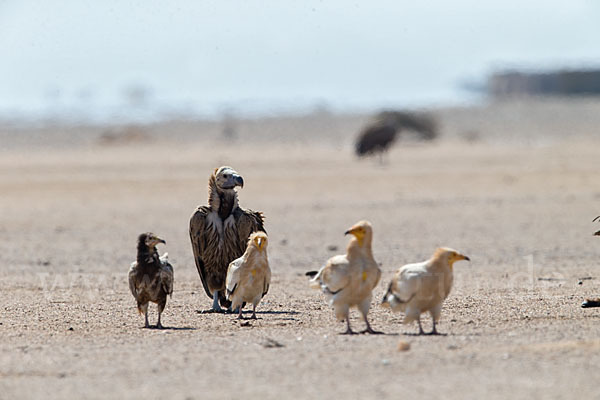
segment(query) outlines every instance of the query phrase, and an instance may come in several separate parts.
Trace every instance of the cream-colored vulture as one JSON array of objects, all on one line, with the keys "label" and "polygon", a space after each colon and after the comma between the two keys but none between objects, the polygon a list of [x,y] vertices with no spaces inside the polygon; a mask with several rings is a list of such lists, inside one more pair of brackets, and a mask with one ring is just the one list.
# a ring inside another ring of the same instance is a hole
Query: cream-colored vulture
[{"label": "cream-colored vulture", "polygon": [[403,323],[409,323],[417,319],[420,334],[424,334],[420,320],[421,313],[429,311],[433,320],[433,328],[430,334],[437,334],[436,324],[440,319],[442,304],[449,294],[453,283],[453,265],[456,261],[463,260],[471,261],[468,257],[448,248],[438,248],[429,260],[418,263],[404,265],[395,274],[383,299],[382,305],[391,307],[392,311],[403,311],[405,315]]},{"label": "cream-colored vulture", "polygon": [[238,185],[243,188],[244,180],[235,170],[227,166],[222,166],[214,171],[209,179],[208,190],[208,206],[198,206],[191,216],[189,230],[195,262],[206,294],[213,299],[212,309],[207,312],[223,312],[220,306],[229,307],[230,303],[225,297],[225,283],[228,267],[230,262],[240,257],[245,251],[249,235],[253,232],[260,231],[265,231],[263,224],[264,218],[262,213],[241,208],[238,203],[237,193],[235,189]]},{"label": "cream-colored vulture", "polygon": [[372,330],[367,317],[372,297],[372,291],[379,282],[381,274],[379,267],[372,254],[372,225],[367,221],[360,221],[344,233],[354,235],[348,245],[346,254],[334,256],[327,261],[326,265],[318,271],[307,272],[306,275],[312,276],[311,287],[320,289],[325,293],[334,309],[337,319],[341,321],[346,320],[347,330],[342,334],[352,334],[356,333],[351,329],[349,319],[349,307],[357,307],[361,313],[366,324],[366,329],[360,333],[382,333]]},{"label": "cream-colored vulture", "polygon": [[148,314],[148,303],[151,301],[158,304],[158,317],[157,328],[163,328],[161,321],[161,315],[166,305],[167,295],[172,296],[174,276],[173,268],[168,261],[168,253],[164,253],[163,256],[159,256],[156,246],[159,242],[164,244],[166,241],[149,232],[139,235],[137,249],[137,259],[131,264],[128,276],[130,290],[137,302],[137,307],[140,314],[144,314],[145,318],[145,327],[149,329]]},{"label": "cream-colored vulture", "polygon": [[231,301],[231,309],[239,311],[238,318],[242,320],[242,314],[243,302],[252,303],[253,307],[251,318],[256,319],[256,307],[267,293],[270,285],[271,275],[267,254],[267,248],[268,240],[267,235],[263,232],[254,232],[249,238],[246,250],[241,257],[231,262],[228,268],[226,282],[227,300]]}]

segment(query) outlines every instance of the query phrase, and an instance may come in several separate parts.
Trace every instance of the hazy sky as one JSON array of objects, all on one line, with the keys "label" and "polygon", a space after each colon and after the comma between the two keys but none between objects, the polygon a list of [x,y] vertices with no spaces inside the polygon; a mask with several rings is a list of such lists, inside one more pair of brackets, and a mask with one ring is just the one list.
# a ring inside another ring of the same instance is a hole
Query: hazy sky
[{"label": "hazy sky", "polygon": [[175,107],[186,104],[205,110],[230,104],[238,106],[262,104],[287,105],[323,102],[337,108],[441,103],[460,99],[460,81],[481,79],[495,66],[554,67],[552,66],[600,65],[600,2],[593,0],[550,1],[546,0],[482,0],[362,1],[335,0],[271,1],[234,0],[196,1],[72,1],[0,0],[0,113],[9,110],[40,110],[54,102],[65,106],[80,103],[98,108],[123,102],[123,89],[137,85],[150,87],[155,101]]}]

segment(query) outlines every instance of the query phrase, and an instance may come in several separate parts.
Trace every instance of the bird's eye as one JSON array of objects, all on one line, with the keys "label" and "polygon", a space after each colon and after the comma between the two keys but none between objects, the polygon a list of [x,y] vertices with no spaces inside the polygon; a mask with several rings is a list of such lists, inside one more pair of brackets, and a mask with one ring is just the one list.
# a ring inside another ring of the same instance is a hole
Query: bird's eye
[{"label": "bird's eye", "polygon": [[228,174],[224,174],[223,177],[227,179],[229,176]]}]

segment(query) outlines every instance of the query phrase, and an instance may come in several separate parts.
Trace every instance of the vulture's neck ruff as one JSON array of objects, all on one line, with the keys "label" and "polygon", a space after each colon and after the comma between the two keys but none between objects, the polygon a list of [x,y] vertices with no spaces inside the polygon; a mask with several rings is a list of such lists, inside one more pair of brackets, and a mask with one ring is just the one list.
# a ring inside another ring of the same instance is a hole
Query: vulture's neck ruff
[{"label": "vulture's neck ruff", "polygon": [[137,259],[138,267],[141,271],[145,272],[157,269],[160,264],[159,256],[155,246],[151,247],[147,246],[144,239],[138,242],[137,253]]},{"label": "vulture's neck ruff", "polygon": [[222,221],[225,221],[234,211],[238,206],[237,192],[233,189],[221,189],[217,186],[214,174],[209,180],[209,195],[208,202],[211,210],[217,213]]}]

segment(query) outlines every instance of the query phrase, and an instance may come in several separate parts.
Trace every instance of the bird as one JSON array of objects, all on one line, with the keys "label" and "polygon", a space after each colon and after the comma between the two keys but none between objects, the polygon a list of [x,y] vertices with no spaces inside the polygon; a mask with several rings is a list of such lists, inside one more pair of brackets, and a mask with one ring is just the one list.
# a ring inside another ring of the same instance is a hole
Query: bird
[{"label": "bird", "polygon": [[248,238],[252,232],[261,231],[266,233],[264,226],[264,216],[262,212],[245,209],[239,206],[237,193],[235,188],[244,186],[244,178],[229,166],[222,166],[214,170],[209,179],[208,188],[208,205],[198,206],[191,215],[189,226],[189,231],[195,263],[206,294],[213,300],[212,308],[203,312],[226,312],[221,307],[230,308],[230,303],[225,296],[225,284],[229,263],[243,255],[246,248]]},{"label": "bird", "polygon": [[383,153],[389,149],[396,139],[398,132],[402,129],[406,129],[411,130],[417,133],[421,139],[428,140],[434,139],[437,135],[437,130],[436,123],[432,116],[424,113],[401,111],[383,111],[375,116],[374,120],[365,127],[360,133],[355,144],[355,152],[360,157],[371,155],[378,153],[380,157],[380,161],[383,161]]},{"label": "bird", "polygon": [[[600,307],[600,298],[595,298],[597,299],[586,299],[581,305],[582,308],[593,308]],[[596,232],[592,235],[596,236],[600,236],[600,230]],[[595,217],[592,222],[595,222],[600,219],[600,216]]]},{"label": "bird", "polygon": [[381,276],[381,271],[372,254],[372,240],[373,232],[371,223],[364,220],[358,222],[344,233],[353,235],[347,247],[346,254],[333,256],[319,271],[310,271],[305,274],[312,277],[310,283],[311,287],[322,290],[328,298],[338,320],[346,320],[347,329],[341,334],[355,334],[350,325],[349,316],[349,307],[357,307],[361,313],[367,328],[359,333],[375,334],[382,333],[372,329],[367,317],[372,297],[372,291],[377,285]]},{"label": "bird", "polygon": [[167,244],[164,240],[150,232],[139,234],[137,248],[137,258],[131,265],[128,273],[130,290],[137,302],[138,313],[145,315],[145,328],[149,328],[148,315],[148,303],[151,301],[158,304],[158,321],[156,327],[162,330],[161,315],[166,305],[168,295],[172,297],[174,278],[174,273],[172,265],[168,261],[168,253],[164,253],[160,258],[156,246],[160,243]]},{"label": "bird", "polygon": [[420,317],[421,313],[428,312],[432,315],[433,328],[430,334],[437,334],[436,325],[440,318],[442,305],[449,294],[453,283],[453,265],[456,261],[463,260],[470,261],[470,258],[450,248],[441,247],[436,249],[432,257],[424,262],[407,264],[398,269],[391,281],[382,301],[382,305],[389,307],[394,311],[403,311],[405,315],[403,323],[407,324],[415,320],[419,323],[419,335],[424,334],[421,324]]},{"label": "bird", "polygon": [[268,239],[266,233],[258,231],[251,234],[248,240],[246,250],[243,255],[230,263],[228,268],[226,280],[226,290],[227,300],[231,301],[231,310],[238,310],[238,319],[243,319],[242,314],[242,310],[244,302],[252,303],[253,307],[251,319],[256,319],[256,307],[267,293],[269,289],[271,278],[271,271],[269,265],[267,254],[267,249]]}]

